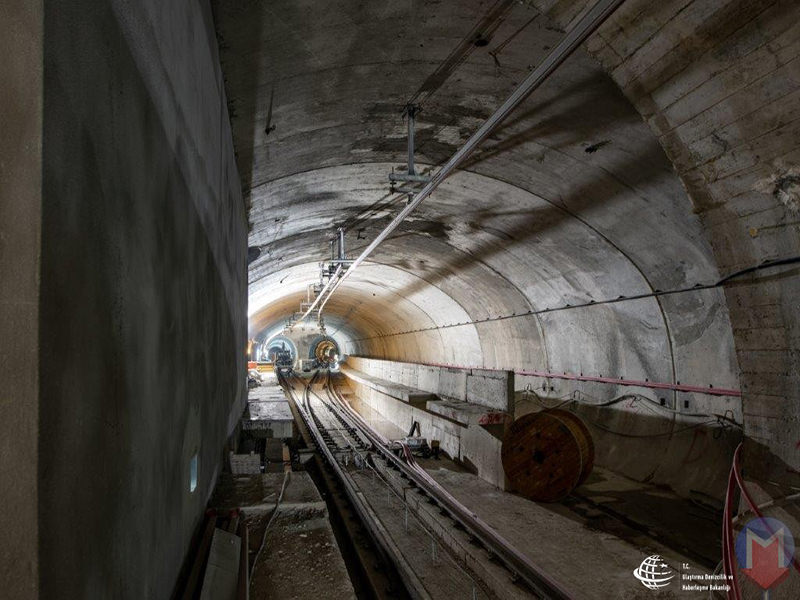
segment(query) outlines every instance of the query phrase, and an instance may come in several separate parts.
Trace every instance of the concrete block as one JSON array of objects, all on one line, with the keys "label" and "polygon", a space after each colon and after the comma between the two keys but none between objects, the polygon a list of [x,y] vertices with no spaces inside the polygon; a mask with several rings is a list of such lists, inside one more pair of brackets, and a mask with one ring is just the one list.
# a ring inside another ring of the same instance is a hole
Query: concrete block
[{"label": "concrete block", "polygon": [[229,600],[235,597],[238,582],[241,538],[218,527],[214,532],[200,596],[200,600]]},{"label": "concrete block", "polygon": [[260,456],[253,453],[245,455],[239,455],[231,452],[229,457],[231,472],[236,475],[253,474],[261,474],[261,461]]},{"label": "concrete block", "polygon": [[435,399],[435,395],[425,391],[412,388],[399,383],[376,377],[371,376],[364,373],[348,367],[342,366],[341,371],[350,379],[400,401],[418,406],[423,406],[428,400]]},{"label": "concrete block", "polygon": [[469,416],[464,409],[469,406],[466,402],[450,400],[437,400],[426,402],[426,409],[431,412],[453,421],[465,427],[469,424]]},{"label": "concrete block", "polygon": [[467,397],[467,375],[468,371],[462,369],[450,368],[441,368],[439,376],[439,387],[438,392],[440,396],[465,401]]},{"label": "concrete block", "polygon": [[418,387],[419,389],[431,392],[438,392],[440,383],[440,368],[423,365],[420,364],[418,374]]},{"label": "concrete block", "polygon": [[514,373],[510,371],[501,371],[472,369],[467,375],[466,382],[466,401],[506,412],[512,412],[514,387]]}]

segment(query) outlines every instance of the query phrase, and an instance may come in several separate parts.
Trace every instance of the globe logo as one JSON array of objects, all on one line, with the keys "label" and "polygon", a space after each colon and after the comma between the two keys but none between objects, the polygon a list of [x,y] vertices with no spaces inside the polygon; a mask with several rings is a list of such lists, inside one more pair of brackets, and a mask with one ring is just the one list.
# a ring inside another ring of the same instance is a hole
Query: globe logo
[{"label": "globe logo", "polygon": [[659,555],[652,555],[643,560],[640,566],[633,571],[634,576],[648,589],[655,590],[669,585],[671,579],[675,576],[673,571],[662,559]]}]

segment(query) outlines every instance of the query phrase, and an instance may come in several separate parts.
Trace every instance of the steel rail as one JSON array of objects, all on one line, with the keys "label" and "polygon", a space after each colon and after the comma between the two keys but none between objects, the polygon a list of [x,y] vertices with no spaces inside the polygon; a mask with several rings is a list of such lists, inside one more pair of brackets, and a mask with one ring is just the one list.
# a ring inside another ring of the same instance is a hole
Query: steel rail
[{"label": "steel rail", "polygon": [[[361,430],[352,427],[341,413],[341,409],[338,405],[340,401],[336,396],[339,392],[333,388],[330,371],[328,372],[324,388],[329,401],[327,402],[317,393],[312,390],[311,393],[318,397],[324,405],[352,436],[358,438],[359,443],[369,447],[373,446],[370,440],[366,438]],[[365,457],[359,453],[365,460],[365,464],[379,480],[383,482],[389,492],[393,495],[408,508],[408,500],[395,489],[384,474],[380,472],[369,458],[369,454]],[[467,571],[458,561],[455,557],[445,552],[452,565],[471,581],[473,588],[473,598],[477,598],[476,590],[480,588],[475,576]],[[425,522],[419,514],[414,514],[415,518],[420,525],[422,531],[426,533],[433,543],[441,545],[444,549],[448,545],[442,541],[440,534],[435,534]],[[358,413],[352,413],[365,423]]]},{"label": "steel rail", "polygon": [[318,375],[318,370],[306,386],[304,392],[305,407],[296,398],[294,390],[283,376],[279,375],[279,382],[284,391],[293,401],[320,451],[341,482],[346,494],[358,516],[364,524],[370,536],[387,561],[394,564],[400,577],[414,600],[431,600],[430,596],[425,589],[424,585],[396,547],[376,516],[366,502],[361,492],[357,490],[336,459],[333,453],[327,445],[321,432],[315,421],[310,401],[311,385]]},{"label": "steel rail", "polygon": [[[338,288],[388,236],[392,234],[405,219],[412,212],[459,166],[472,154],[480,143],[484,141],[505,118],[536,89],[621,5],[624,0],[598,0],[545,58],[523,81],[505,101],[432,177],[414,198],[361,253],[328,291],[328,297],[321,303],[320,312],[328,299]],[[327,285],[318,296],[318,301],[328,289]]]},{"label": "steel rail", "polygon": [[558,600],[572,598],[571,594],[541,568],[518,550],[477,515],[464,505],[437,482],[417,463],[407,445],[402,444],[403,458],[399,458],[386,446],[386,439],[371,427],[341,396],[338,391],[332,388],[339,404],[340,412],[350,425],[359,429],[381,455],[399,469],[422,490],[442,507],[474,537],[515,575],[524,580],[531,590],[543,598]]}]

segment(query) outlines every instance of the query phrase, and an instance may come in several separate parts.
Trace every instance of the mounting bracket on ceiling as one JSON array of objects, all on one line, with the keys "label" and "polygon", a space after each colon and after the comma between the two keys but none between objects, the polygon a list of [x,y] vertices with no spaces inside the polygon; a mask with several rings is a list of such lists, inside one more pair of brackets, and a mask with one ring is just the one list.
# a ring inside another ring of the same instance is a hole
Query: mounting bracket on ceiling
[{"label": "mounting bracket on ceiling", "polygon": [[343,227],[339,227],[337,230],[337,237],[330,240],[331,256],[328,268],[328,277],[330,277],[336,270],[338,266],[348,266],[354,261],[351,259],[347,259],[345,247],[345,231]]},{"label": "mounting bracket on ceiling", "polygon": [[394,173],[394,169],[389,175],[390,187],[392,192],[397,191],[405,193],[409,196],[409,202],[417,191],[408,187],[402,187],[395,190],[395,184],[399,182],[426,183],[430,181],[431,177],[417,174],[415,167],[414,157],[415,151],[415,117],[421,110],[421,106],[410,103],[405,105],[402,113],[407,119],[408,158],[407,173],[403,174]]},{"label": "mounting bracket on ceiling", "polygon": [[[302,318],[304,318],[316,308],[320,315],[325,305],[338,288],[369,256],[381,243],[389,237],[418,205],[424,200],[475,151],[476,147],[487,138],[506,117],[551,75],[577,47],[578,48],[625,0],[598,0],[564,36],[556,46],[523,81],[503,103],[457,151],[447,160],[419,191],[414,193],[413,198],[354,260],[347,262],[347,268],[343,269],[344,263],[340,262],[337,268]],[[401,181],[411,181],[422,176],[410,173],[406,175],[389,174],[390,182]],[[413,133],[409,138],[410,157],[413,161]],[[409,131],[413,132],[413,116],[409,124]]]}]

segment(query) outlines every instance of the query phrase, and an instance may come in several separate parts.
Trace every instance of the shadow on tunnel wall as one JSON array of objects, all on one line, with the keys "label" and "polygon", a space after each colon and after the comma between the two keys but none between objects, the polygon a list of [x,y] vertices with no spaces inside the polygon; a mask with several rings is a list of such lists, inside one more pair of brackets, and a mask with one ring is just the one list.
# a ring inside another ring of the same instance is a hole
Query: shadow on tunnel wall
[{"label": "shadow on tunnel wall", "polygon": [[[153,45],[152,31],[199,31],[203,8],[199,3],[177,3],[157,28],[150,19],[154,3],[125,6],[126,23],[119,18],[119,3],[84,1],[45,3],[43,160],[40,314],[39,530],[40,592],[46,598],[166,598],[174,582],[220,465],[231,411],[244,403],[245,321],[238,316],[246,301],[243,210],[234,186],[212,187],[194,172],[221,176],[233,172],[232,157],[225,145],[201,155],[191,143],[197,132],[186,127],[180,116],[219,114],[219,89],[208,80],[200,86],[198,73],[214,72],[210,56],[180,43]],[[196,84],[191,97],[176,79],[163,87],[150,85],[160,61],[178,63]],[[198,457],[197,488],[189,489],[190,459]],[[158,58],[155,66],[136,51],[148,45]],[[201,210],[214,208],[215,228],[209,231]],[[165,108],[161,94],[172,94],[176,111]],[[205,126],[215,133],[221,122],[206,118]],[[201,48],[210,41],[204,36],[192,40]]]},{"label": "shadow on tunnel wall", "polygon": [[789,489],[793,493],[800,489],[800,472],[775,454],[771,448],[746,436],[742,453],[742,472],[745,479],[755,482],[768,494],[773,498],[781,498],[787,495]]},{"label": "shadow on tunnel wall", "polygon": [[[397,291],[399,295],[407,296],[420,292],[427,285],[436,285],[454,273],[480,263],[506,250],[509,242],[521,244],[533,239],[539,234],[555,227],[561,222],[573,219],[581,223],[621,253],[619,249],[600,232],[580,217],[581,212],[617,201],[624,184],[619,183],[619,187],[593,185],[588,182],[570,189],[568,196],[562,197],[560,205],[544,198],[546,206],[528,210],[505,211],[502,207],[482,209],[465,214],[469,219],[466,224],[470,230],[477,233],[483,231],[494,234],[492,240],[481,242],[467,252],[454,248],[455,257],[445,261],[443,267],[424,271],[415,282]],[[420,221],[416,220],[402,224],[391,240],[404,237],[422,235],[441,239],[446,242],[452,226],[445,223],[420,229]],[[620,161],[616,169],[624,171],[639,171],[641,180],[658,177],[662,171],[654,167],[650,173],[641,170],[641,156]],[[514,217],[514,225],[506,230],[492,226],[492,219]],[[653,154],[662,157],[662,151],[654,139],[649,149]],[[388,216],[373,224],[378,229],[390,222]],[[647,276],[635,262],[631,262],[647,281]],[[653,161],[645,160],[645,164],[653,165]]]},{"label": "shadow on tunnel wall", "polygon": [[[617,122],[635,117],[634,109],[609,77],[601,71],[593,71],[587,75],[565,86],[545,99],[535,93],[497,127],[483,144],[460,166],[461,170],[472,170],[481,163],[515,149],[527,143],[545,139],[549,136],[559,135],[558,146],[545,147],[537,160],[541,163],[544,153],[594,139],[598,132]],[[415,136],[417,153],[436,163],[444,162],[458,150],[460,145],[443,142],[437,137],[443,128],[457,126],[462,115],[485,121],[490,115],[490,111],[474,111],[457,104],[440,107],[434,107],[422,112],[418,120],[421,126]],[[403,153],[405,140],[388,140],[397,146],[393,149],[398,153]],[[474,131],[460,128],[463,143]],[[557,108],[556,114],[538,116],[552,108]],[[544,84],[551,87],[555,83]],[[393,148],[380,148],[387,151]]]},{"label": "shadow on tunnel wall", "polygon": [[[659,111],[650,99],[653,91],[675,77],[689,65],[700,63],[704,55],[710,52],[715,56],[729,60],[747,55],[752,49],[752,35],[743,24],[758,22],[758,38],[762,39],[763,31],[770,31],[775,23],[796,21],[796,2],[754,2],[750,0],[734,0],[723,4],[719,4],[716,10],[705,18],[700,17],[696,27],[686,29],[683,37],[665,55],[666,60],[659,60],[637,75],[626,88],[626,96],[643,100],[637,107],[645,118]],[[675,165],[679,167],[688,167],[688,165]]]},{"label": "shadow on tunnel wall", "polygon": [[[261,120],[265,111],[272,111],[274,107],[274,84],[265,81],[263,48],[269,46],[264,33],[265,10],[258,2],[211,0],[211,8],[228,102],[228,113],[232,129],[236,161],[240,177],[243,199],[248,210],[251,204],[251,191],[256,141],[266,136],[267,122]],[[235,86],[229,86],[225,72],[250,73]],[[237,48],[257,49],[243,54],[233,54],[226,35],[235,35]],[[224,24],[236,25],[235,31],[223,33]],[[247,122],[242,122],[250,110],[253,117]],[[236,62],[235,70],[228,65],[232,61]],[[233,95],[234,90],[241,90],[241,94]]]},{"label": "shadow on tunnel wall", "polygon": [[[681,496],[688,498],[696,497],[718,508],[722,506],[733,454],[742,439],[741,429],[711,415],[706,418],[687,418],[668,410],[649,408],[649,403],[632,396],[614,406],[596,406],[583,402],[570,402],[562,407],[580,416],[589,427],[595,444],[595,464],[640,482],[668,486]],[[544,409],[545,404],[534,400],[518,400],[515,417]]]},{"label": "shadow on tunnel wall", "polygon": [[[558,202],[548,198],[540,197],[549,206],[527,211],[507,211],[492,208],[471,212],[467,226],[474,232],[486,231],[495,234],[496,240],[481,243],[451,260],[438,270],[428,270],[415,283],[397,292],[406,296],[418,292],[427,284],[435,285],[450,275],[503,251],[509,242],[523,243],[568,219],[576,219],[606,241],[606,237],[579,216],[584,212],[613,202],[620,192],[662,177],[669,163],[654,135],[644,150],[621,160],[606,170],[626,174],[626,183],[614,178],[614,185],[601,185],[587,182],[572,187],[565,181]],[[577,132],[560,139],[558,146],[544,148],[537,161],[542,162],[546,153],[594,137],[595,132],[613,123],[631,117],[630,112],[615,109],[630,106],[616,86],[604,73],[595,72],[565,88],[558,96],[528,104],[525,110],[506,120],[492,135],[493,144],[486,144],[462,165],[462,170],[470,170],[492,159],[499,158],[519,147],[554,134]],[[419,235],[445,239],[452,227],[423,217],[402,224],[390,239]],[[435,131],[423,128],[417,135],[419,151],[423,152]],[[498,217],[514,217],[514,227],[503,230],[492,226],[491,220]],[[370,230],[381,231],[392,219],[385,216],[369,222]],[[445,160],[458,148],[454,145],[447,154],[432,152],[429,144],[427,155],[435,159]],[[559,113],[536,121],[536,115],[555,105],[559,107]],[[511,132],[515,127],[528,121],[533,121],[521,131]],[[599,105],[615,107],[611,112],[598,112]],[[610,95],[620,98],[616,103],[602,102]],[[576,115],[586,115],[580,121],[580,127],[575,127]],[[437,124],[440,117],[427,115],[429,121]],[[418,211],[423,216],[425,209],[424,204]],[[450,116],[441,117],[450,125]],[[361,248],[357,247],[352,250],[357,253]]]}]

